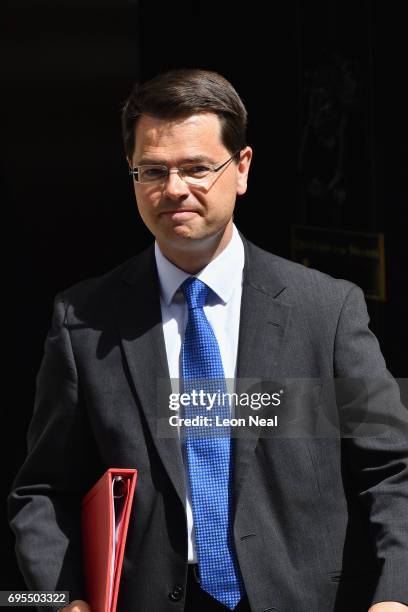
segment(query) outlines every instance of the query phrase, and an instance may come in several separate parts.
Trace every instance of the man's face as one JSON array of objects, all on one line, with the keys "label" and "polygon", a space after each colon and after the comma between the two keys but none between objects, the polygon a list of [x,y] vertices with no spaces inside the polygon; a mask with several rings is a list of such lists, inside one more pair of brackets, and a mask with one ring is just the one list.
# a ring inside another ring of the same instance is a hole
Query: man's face
[{"label": "man's face", "polygon": [[192,161],[218,166],[231,157],[230,151],[226,149],[221,140],[221,125],[218,117],[212,113],[200,113],[184,119],[164,120],[144,115],[140,117],[136,129],[136,143],[133,157],[129,162],[132,167],[143,164],[161,164],[169,167],[170,175],[160,183],[134,183],[136,198],[139,212],[145,224],[152,233],[165,254],[171,258],[172,252],[192,251],[215,242],[229,242],[232,229],[232,218],[237,194],[246,193],[247,177],[252,153],[249,147],[242,151],[240,161],[231,161],[217,173],[210,173],[206,183],[202,185],[193,185],[186,183],[174,169]]}]

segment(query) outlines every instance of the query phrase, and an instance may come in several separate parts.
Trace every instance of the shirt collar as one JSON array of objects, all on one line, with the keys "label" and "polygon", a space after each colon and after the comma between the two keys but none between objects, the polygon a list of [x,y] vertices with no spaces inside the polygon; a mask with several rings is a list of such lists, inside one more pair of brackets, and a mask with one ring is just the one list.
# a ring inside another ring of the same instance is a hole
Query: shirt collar
[{"label": "shirt collar", "polygon": [[[231,297],[236,286],[242,282],[242,274],[245,256],[242,240],[234,224],[231,240],[222,252],[195,276],[210,287],[223,303],[227,303]],[[155,243],[155,255],[161,293],[161,297],[166,305],[169,306],[181,284],[191,275],[180,269],[167,259],[162,253],[156,241]]]}]

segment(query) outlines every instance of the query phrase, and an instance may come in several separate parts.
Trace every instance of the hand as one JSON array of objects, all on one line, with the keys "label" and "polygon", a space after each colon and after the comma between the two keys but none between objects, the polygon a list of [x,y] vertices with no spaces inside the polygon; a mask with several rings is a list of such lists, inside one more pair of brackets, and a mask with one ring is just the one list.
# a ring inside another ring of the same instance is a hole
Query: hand
[{"label": "hand", "polygon": [[380,602],[374,605],[370,608],[368,612],[408,612],[408,606],[398,602],[394,602],[390,601],[391,602]]},{"label": "hand", "polygon": [[67,606],[61,609],[60,612],[92,612],[90,607],[89,606],[85,601],[81,600],[75,600],[68,605],[70,606]]}]

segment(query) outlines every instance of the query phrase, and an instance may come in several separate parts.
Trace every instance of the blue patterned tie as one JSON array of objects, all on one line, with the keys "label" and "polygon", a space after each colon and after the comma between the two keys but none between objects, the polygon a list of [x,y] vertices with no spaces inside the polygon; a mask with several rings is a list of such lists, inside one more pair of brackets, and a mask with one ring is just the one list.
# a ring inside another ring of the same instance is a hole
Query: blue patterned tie
[{"label": "blue patterned tie", "polygon": [[[230,427],[216,425],[216,415],[221,419],[230,417],[229,403],[215,402],[211,410],[207,410],[208,400],[203,401],[197,400],[195,405],[186,406],[184,416],[190,418],[201,416],[212,419],[210,426],[184,427],[185,441],[191,490],[193,516],[201,587],[214,598],[233,611],[245,591],[237,564],[231,530],[231,448]],[[220,351],[216,338],[203,310],[210,288],[197,278],[190,277],[181,285],[188,307],[188,320],[182,350],[183,391],[191,396],[193,391],[214,394],[222,394],[227,392]]]}]

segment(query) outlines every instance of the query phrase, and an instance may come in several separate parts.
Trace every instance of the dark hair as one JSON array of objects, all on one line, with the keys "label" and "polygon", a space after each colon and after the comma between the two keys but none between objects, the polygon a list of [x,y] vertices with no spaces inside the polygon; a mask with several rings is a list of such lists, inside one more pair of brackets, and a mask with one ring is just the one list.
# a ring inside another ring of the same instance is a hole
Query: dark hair
[{"label": "dark hair", "polygon": [[223,77],[215,72],[198,69],[177,69],[158,75],[145,83],[136,83],[130,95],[124,105],[122,113],[122,133],[126,157],[131,158],[134,150],[137,119],[143,114],[162,119],[180,119],[204,112],[212,112],[219,117],[221,124],[221,138],[224,145],[232,154],[246,146],[247,111],[240,97],[232,85]]}]

